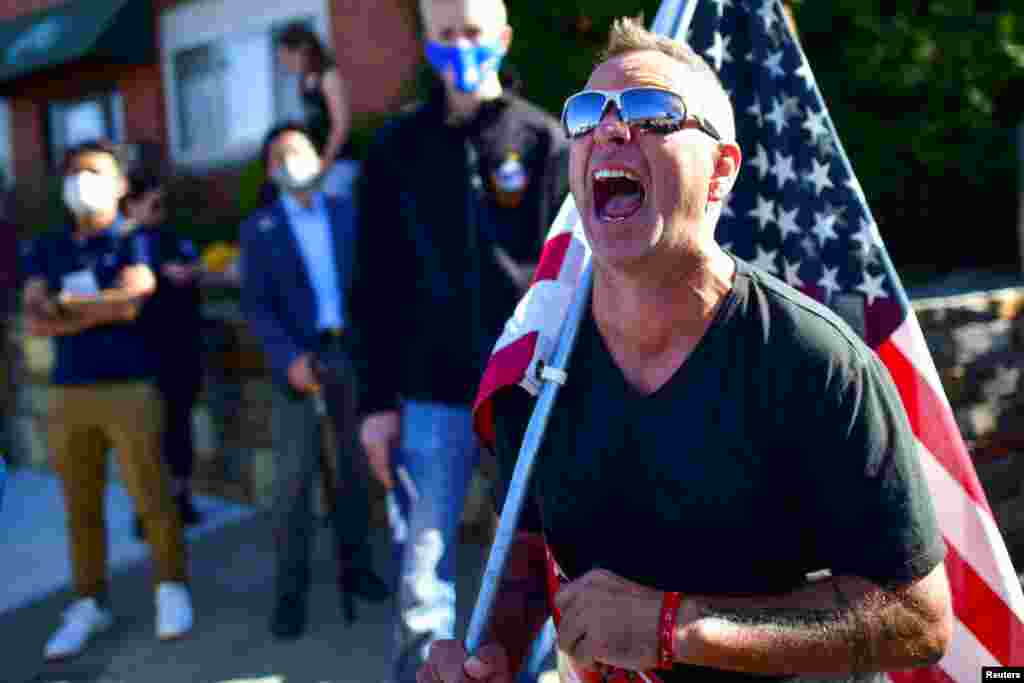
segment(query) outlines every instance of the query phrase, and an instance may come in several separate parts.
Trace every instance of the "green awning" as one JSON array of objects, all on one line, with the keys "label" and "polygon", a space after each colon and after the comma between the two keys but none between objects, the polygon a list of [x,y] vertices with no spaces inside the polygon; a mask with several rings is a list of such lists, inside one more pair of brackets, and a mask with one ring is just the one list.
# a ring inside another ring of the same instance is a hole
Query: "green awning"
[{"label": "green awning", "polygon": [[152,62],[155,54],[154,17],[150,0],[75,0],[65,4],[0,23],[0,83],[5,83],[36,72],[83,58],[91,58],[116,63],[134,64]]}]

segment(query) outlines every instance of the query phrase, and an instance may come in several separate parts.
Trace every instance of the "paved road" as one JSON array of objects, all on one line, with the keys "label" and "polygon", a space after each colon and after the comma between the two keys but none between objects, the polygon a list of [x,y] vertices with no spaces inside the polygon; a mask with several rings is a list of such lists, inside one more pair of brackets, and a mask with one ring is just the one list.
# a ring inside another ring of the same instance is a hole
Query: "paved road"
[{"label": "paved road", "polygon": [[[349,629],[344,625],[334,579],[333,549],[326,534],[322,534],[317,545],[310,608],[310,625],[304,639],[286,644],[275,642],[267,632],[267,618],[271,609],[273,549],[269,523],[262,515],[220,529],[191,542],[191,557],[198,624],[189,638],[169,644],[155,640],[148,561],[114,575],[112,582],[112,604],[117,620],[114,629],[98,637],[82,656],[66,663],[46,664],[41,657],[43,646],[69,598],[66,590],[0,616],[0,682],[5,683],[217,683],[311,683],[374,682],[384,680],[389,636],[390,605],[360,605],[360,621]],[[479,545],[463,545],[460,555],[459,595],[475,596],[485,552]],[[374,539],[380,567],[386,567],[390,552],[383,530]],[[471,605],[460,604],[461,633]]]}]

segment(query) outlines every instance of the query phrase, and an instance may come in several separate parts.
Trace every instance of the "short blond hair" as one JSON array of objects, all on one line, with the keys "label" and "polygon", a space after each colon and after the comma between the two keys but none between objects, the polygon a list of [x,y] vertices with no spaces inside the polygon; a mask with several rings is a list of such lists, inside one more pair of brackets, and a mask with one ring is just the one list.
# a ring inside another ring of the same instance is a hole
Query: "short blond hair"
[{"label": "short blond hair", "polygon": [[[460,0],[419,0],[420,17],[423,28],[425,32],[429,33],[429,28],[432,24],[431,9],[433,5],[438,4],[458,2]],[[492,0],[497,12],[497,22],[502,26],[508,25],[508,14],[507,7],[504,0]]]},{"label": "short blond hair", "polygon": [[704,103],[703,114],[708,117],[726,140],[735,139],[735,126],[732,106],[727,92],[717,74],[700,55],[685,42],[654,33],[644,27],[642,18],[621,17],[613,22],[610,30],[607,44],[598,57],[598,64],[629,53],[648,51],[657,52],[669,57],[710,80],[713,85],[712,96],[717,102]]}]

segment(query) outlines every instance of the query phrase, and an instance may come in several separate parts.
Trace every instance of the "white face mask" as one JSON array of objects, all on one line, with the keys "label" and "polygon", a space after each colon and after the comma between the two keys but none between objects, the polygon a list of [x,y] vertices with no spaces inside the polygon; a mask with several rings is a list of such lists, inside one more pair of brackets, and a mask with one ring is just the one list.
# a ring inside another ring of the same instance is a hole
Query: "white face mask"
[{"label": "white face mask", "polygon": [[320,163],[318,158],[311,154],[289,154],[284,159],[282,165],[273,173],[273,179],[283,190],[291,192],[300,192],[310,190],[318,181],[320,177]]},{"label": "white face mask", "polygon": [[63,199],[70,211],[76,215],[93,215],[111,211],[116,209],[118,199],[117,194],[116,179],[90,171],[81,171],[65,178],[63,186]]}]

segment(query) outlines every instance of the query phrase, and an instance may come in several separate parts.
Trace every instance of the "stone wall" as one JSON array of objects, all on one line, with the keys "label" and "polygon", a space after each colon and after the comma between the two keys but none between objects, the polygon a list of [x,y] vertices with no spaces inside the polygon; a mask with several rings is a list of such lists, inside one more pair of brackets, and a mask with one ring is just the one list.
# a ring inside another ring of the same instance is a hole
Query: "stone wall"
[{"label": "stone wall", "polygon": [[[951,296],[917,299],[912,302],[951,405],[1016,566],[1024,567],[1024,394],[1024,287]],[[273,481],[273,454],[270,431],[270,386],[259,348],[231,303],[222,303],[205,310],[210,323],[205,334],[208,372],[204,392],[193,416],[198,454],[197,487],[201,490],[259,504],[267,502]],[[8,436],[16,460],[45,467],[46,372],[51,362],[48,341],[22,337],[14,324],[10,332],[10,348],[22,350],[9,356],[17,388]],[[484,506],[481,485],[477,480],[465,517],[478,523]],[[375,518],[383,525],[385,517],[379,488],[374,488]]]},{"label": "stone wall", "polygon": [[1024,469],[1024,384],[1021,380],[1024,366],[1024,288],[1011,288],[990,291],[914,300],[914,307],[949,400],[996,519],[1018,569],[1024,567]]}]

